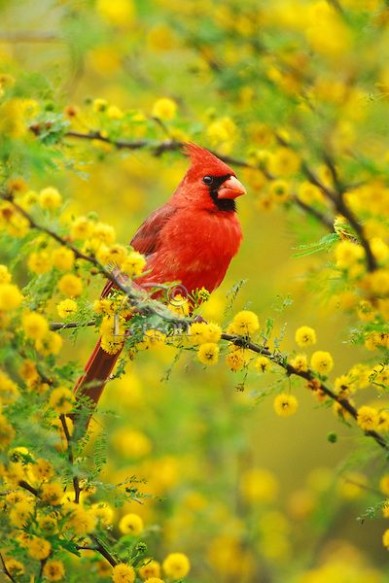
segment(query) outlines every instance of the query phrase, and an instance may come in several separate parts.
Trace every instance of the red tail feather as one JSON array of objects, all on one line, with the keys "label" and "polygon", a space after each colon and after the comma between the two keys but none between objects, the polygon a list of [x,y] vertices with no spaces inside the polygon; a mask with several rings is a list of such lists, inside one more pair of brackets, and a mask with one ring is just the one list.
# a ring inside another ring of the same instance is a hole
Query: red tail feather
[{"label": "red tail feather", "polygon": [[107,382],[118,359],[121,352],[120,350],[115,354],[109,354],[101,348],[101,344],[99,339],[84,369],[84,373],[79,379],[74,388],[74,392],[88,397],[96,406]]}]

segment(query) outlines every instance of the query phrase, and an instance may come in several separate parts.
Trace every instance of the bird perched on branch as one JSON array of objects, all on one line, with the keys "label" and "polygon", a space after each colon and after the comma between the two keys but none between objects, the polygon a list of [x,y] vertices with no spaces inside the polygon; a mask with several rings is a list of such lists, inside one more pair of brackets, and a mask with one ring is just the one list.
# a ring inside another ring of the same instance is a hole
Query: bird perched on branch
[{"label": "bird perched on branch", "polygon": [[[224,162],[207,150],[194,144],[187,144],[183,150],[190,158],[191,165],[187,172],[168,202],[152,213],[139,228],[130,243],[134,250],[144,255],[147,261],[145,273],[136,280],[137,285],[149,287],[170,282],[179,282],[189,295],[202,288],[211,292],[221,284],[231,260],[238,251],[242,238],[241,228],[236,212],[236,198],[246,192],[244,186],[240,183],[232,169]],[[99,339],[74,390],[79,395],[89,397],[95,407],[111,374],[120,353],[110,354],[103,350]],[[107,296],[115,285],[110,280],[105,287],[102,296]]]}]

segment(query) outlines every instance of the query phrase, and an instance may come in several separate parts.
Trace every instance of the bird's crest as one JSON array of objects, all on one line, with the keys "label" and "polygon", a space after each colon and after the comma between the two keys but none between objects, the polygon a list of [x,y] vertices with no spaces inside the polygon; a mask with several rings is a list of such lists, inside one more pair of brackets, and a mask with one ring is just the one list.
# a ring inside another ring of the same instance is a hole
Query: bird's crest
[{"label": "bird's crest", "polygon": [[186,155],[190,157],[191,163],[191,167],[190,172],[197,173],[198,169],[202,172],[211,173],[217,175],[226,175],[228,174],[235,175],[232,169],[224,162],[208,150],[193,143],[186,143],[183,150]]}]

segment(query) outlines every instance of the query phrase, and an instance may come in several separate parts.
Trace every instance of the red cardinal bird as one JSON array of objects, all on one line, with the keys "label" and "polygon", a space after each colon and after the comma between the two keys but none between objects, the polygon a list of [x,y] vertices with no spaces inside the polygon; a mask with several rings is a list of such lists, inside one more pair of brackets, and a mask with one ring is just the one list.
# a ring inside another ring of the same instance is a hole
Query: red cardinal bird
[{"label": "red cardinal bird", "polygon": [[[135,281],[139,284],[162,284],[170,282],[180,282],[190,294],[203,287],[210,292],[219,286],[223,279],[231,260],[237,252],[242,239],[241,227],[236,213],[235,198],[246,193],[245,189],[229,166],[205,149],[193,144],[187,144],[184,151],[191,158],[191,166],[169,201],[150,215],[137,231],[131,242],[133,248],[147,258],[146,273]],[[76,385],[75,390],[89,397],[96,405],[120,353],[110,354],[104,351],[99,340],[85,368],[85,372]],[[109,281],[103,292],[103,297],[107,294],[114,284]]]}]

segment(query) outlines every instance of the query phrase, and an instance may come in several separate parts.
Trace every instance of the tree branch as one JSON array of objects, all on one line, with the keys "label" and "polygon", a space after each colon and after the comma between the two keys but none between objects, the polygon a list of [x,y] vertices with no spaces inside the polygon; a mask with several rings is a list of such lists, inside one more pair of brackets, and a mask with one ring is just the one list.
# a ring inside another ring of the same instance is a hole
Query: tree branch
[{"label": "tree branch", "polygon": [[[332,400],[340,405],[344,410],[348,412],[353,419],[357,421],[358,415],[356,408],[352,405],[348,399],[344,398],[337,394],[331,389],[310,370],[304,371],[299,371],[286,361],[283,355],[271,352],[269,349],[249,341],[245,338],[228,334],[222,334],[221,338],[235,345],[249,350],[267,357],[285,370],[288,376],[295,375],[309,382],[315,382],[318,391],[320,391]],[[383,436],[379,433],[370,429],[364,433],[373,439],[383,448],[389,452],[389,445]]]},{"label": "tree branch", "polygon": [[[60,419],[65,436],[67,443],[68,459],[74,471],[74,456],[72,440],[67,423],[66,417],[64,414],[60,414]],[[74,501],[77,505],[80,501],[80,497],[81,491],[79,479],[78,475],[74,475],[73,478],[74,497]]]},{"label": "tree branch", "polygon": [[0,553],[0,558],[2,565],[4,574],[14,583],[16,583],[16,581],[9,571],[8,570],[3,556],[1,552]]}]

